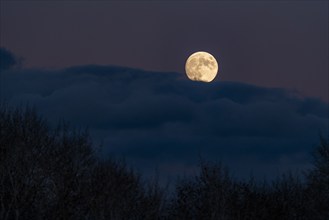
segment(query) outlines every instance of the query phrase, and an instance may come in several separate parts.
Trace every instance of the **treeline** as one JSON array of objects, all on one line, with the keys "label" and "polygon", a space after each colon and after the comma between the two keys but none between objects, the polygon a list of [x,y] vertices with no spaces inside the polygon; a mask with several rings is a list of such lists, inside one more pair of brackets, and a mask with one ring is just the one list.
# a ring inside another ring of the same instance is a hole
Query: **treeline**
[{"label": "treeline", "polygon": [[197,176],[178,181],[174,192],[169,195],[168,191],[160,187],[157,182],[146,182],[133,170],[127,167],[125,163],[113,159],[101,160],[96,155],[87,131],[70,130],[65,124],[60,124],[55,130],[31,108],[21,108],[13,109],[1,104],[0,109],[0,219],[113,219],[175,219],[179,220],[190,219],[212,220],[247,219],[253,220],[262,219],[266,220],[275,219],[286,220],[301,219],[329,219],[329,142],[322,138],[314,153],[314,168],[305,173],[305,177],[289,174],[283,176],[272,182],[256,182],[251,177],[249,181],[238,181],[231,177],[227,169],[220,165],[206,162],[200,162],[200,172]]}]

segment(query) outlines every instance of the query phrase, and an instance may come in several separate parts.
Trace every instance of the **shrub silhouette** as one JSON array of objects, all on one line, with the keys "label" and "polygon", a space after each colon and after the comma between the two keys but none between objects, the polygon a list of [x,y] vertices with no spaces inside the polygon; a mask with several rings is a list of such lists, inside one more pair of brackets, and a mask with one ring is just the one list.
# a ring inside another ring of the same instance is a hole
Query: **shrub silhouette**
[{"label": "shrub silhouette", "polygon": [[125,162],[112,159],[102,160],[96,156],[93,146],[87,131],[70,129],[64,122],[55,129],[50,128],[46,121],[37,115],[34,109],[28,107],[12,109],[2,104],[0,108],[0,219],[157,219],[205,219],[209,220],[254,219],[329,219],[329,149],[328,142],[323,138],[314,153],[314,168],[307,172],[304,178],[292,173],[285,174],[271,182],[256,182],[252,177],[247,181],[239,181],[234,179],[226,168],[220,164],[201,161],[199,174],[193,177],[186,178],[176,183],[176,187],[170,198],[165,195],[170,193],[159,187],[158,181],[148,182],[142,181],[141,176],[127,166]]},{"label": "shrub silhouette", "polygon": [[242,182],[236,181],[229,175],[227,170],[218,164],[208,164],[202,163],[200,174],[191,180],[184,180],[177,184],[176,191],[176,196],[172,201],[172,205],[170,209],[173,219],[270,219],[327,219],[328,215],[317,211],[310,208],[310,199],[315,204],[319,205],[319,201],[317,197],[308,193],[309,189],[298,176],[291,174],[284,175],[269,184],[265,181],[261,184],[255,182],[252,178],[248,181]]}]

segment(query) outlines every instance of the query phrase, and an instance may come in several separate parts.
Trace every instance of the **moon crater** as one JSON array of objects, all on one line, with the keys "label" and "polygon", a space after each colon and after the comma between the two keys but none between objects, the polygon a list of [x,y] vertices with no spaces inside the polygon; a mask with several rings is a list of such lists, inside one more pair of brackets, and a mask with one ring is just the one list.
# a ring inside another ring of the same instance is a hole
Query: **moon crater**
[{"label": "moon crater", "polygon": [[216,77],[218,70],[218,64],[215,58],[210,54],[206,52],[201,51],[199,52],[193,53],[187,60],[186,62],[185,69],[187,75],[189,79],[195,81],[210,82]]}]

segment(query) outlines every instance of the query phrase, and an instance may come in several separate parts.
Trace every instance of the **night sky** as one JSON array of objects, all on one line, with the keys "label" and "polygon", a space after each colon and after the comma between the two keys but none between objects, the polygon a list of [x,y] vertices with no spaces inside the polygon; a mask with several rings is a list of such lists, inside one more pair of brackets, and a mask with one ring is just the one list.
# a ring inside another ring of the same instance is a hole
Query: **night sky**
[{"label": "night sky", "polygon": [[[103,158],[112,155],[125,157],[128,163],[144,174],[154,174],[156,169],[163,178],[194,173],[201,155],[205,160],[220,161],[229,166],[236,177],[245,177],[252,173],[256,176],[272,178],[285,171],[300,171],[309,167],[311,150],[319,143],[319,135],[328,136],[329,99],[328,90],[328,1],[322,1],[275,1],[189,2],[140,2],[28,1],[1,1],[0,27],[1,89],[1,99],[15,105],[28,103],[35,106],[39,113],[53,123],[63,119],[75,127],[88,127],[95,143],[101,143],[103,147],[99,153]],[[210,52],[217,60],[220,66],[219,74],[212,83],[191,82],[185,75],[185,62],[190,54],[200,50]]]}]

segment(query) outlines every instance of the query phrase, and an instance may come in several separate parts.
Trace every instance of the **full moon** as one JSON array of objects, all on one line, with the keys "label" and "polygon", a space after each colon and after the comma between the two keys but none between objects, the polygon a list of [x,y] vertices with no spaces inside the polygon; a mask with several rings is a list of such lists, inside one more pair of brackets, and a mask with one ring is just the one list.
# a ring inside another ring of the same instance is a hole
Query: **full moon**
[{"label": "full moon", "polygon": [[201,52],[196,52],[189,56],[189,57],[186,62],[185,69],[187,75],[189,79],[195,81],[210,82],[216,77],[218,70],[218,64],[215,58],[210,54],[206,52],[200,51]]}]

